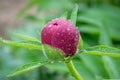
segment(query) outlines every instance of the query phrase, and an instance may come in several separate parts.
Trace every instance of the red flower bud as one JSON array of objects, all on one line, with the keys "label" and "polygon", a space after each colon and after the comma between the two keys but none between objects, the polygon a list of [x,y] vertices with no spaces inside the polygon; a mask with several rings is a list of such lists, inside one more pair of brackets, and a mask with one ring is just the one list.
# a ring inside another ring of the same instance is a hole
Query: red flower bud
[{"label": "red flower bud", "polygon": [[80,36],[79,32],[75,26],[69,21],[65,19],[59,18],[60,19],[55,19],[51,21],[46,24],[42,31],[41,37],[42,39],[42,43],[45,44],[46,44],[59,49],[63,51],[64,52],[66,56],[70,56],[74,55],[77,49],[78,44]]}]

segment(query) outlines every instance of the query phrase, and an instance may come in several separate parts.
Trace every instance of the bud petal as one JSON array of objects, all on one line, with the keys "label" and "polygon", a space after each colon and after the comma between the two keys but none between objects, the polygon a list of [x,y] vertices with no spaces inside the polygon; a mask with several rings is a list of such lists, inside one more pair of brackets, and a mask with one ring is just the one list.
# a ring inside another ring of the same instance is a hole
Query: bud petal
[{"label": "bud petal", "polygon": [[44,28],[43,28],[41,37],[42,39],[42,43],[45,44],[46,44],[59,49],[63,51],[65,54],[65,56],[71,56],[75,54],[77,49],[78,44],[80,36],[80,34],[76,27],[69,21],[65,19],[59,18],[60,19],[55,19],[49,22],[48,23]]}]

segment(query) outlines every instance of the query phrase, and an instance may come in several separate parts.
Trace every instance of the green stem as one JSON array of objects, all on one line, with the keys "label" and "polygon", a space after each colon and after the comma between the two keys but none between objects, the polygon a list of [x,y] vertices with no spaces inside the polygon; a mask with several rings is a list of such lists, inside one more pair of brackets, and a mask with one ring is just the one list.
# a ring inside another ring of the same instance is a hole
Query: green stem
[{"label": "green stem", "polygon": [[77,79],[75,80],[84,80],[81,76],[77,71],[72,61],[72,60],[68,62],[65,62],[65,63],[67,66],[72,75]]}]

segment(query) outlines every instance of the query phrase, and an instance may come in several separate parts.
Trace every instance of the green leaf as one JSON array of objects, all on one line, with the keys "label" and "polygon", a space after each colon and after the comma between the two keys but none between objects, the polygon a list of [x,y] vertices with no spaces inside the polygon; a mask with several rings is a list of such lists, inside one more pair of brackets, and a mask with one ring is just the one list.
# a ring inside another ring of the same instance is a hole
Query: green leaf
[{"label": "green leaf", "polygon": [[[90,72],[91,70],[91,74],[92,72],[95,76],[93,77],[98,76],[100,76],[104,78],[109,78],[108,74],[106,70],[103,65],[104,65],[103,60],[102,62],[101,56],[88,54],[79,54],[78,53],[77,58],[78,56],[81,61],[81,63],[82,61],[85,66],[86,67],[87,67]],[[95,80],[97,80],[96,78]]]},{"label": "green leaf", "polygon": [[16,69],[14,70],[16,71],[14,71],[10,74],[7,75],[7,77],[11,77],[14,76],[27,72],[34,69],[45,65],[49,63],[49,61],[44,62],[40,63],[42,62],[32,62],[24,65]]},{"label": "green leaf", "polygon": [[73,60],[74,63],[77,70],[80,74],[85,80],[95,80],[94,74],[89,70],[90,69],[86,67],[88,66],[85,66],[83,62],[79,60]]},{"label": "green leaf", "polygon": [[83,13],[85,14],[80,14],[82,15],[78,16],[78,20],[81,22],[82,22],[86,23],[90,25],[90,24],[95,25],[98,27],[101,25],[101,18],[91,15],[88,15],[88,12],[87,14]]},{"label": "green leaf", "polygon": [[60,18],[64,18],[67,19],[67,16],[68,12],[67,11],[63,14],[62,15]]},{"label": "green leaf", "polygon": [[99,34],[100,33],[99,28],[95,27],[97,26],[91,25],[80,25],[79,27],[78,25],[78,30],[79,28],[80,32],[92,34]]},{"label": "green leaf", "polygon": [[[104,40],[105,41],[106,40],[107,41],[106,39],[108,39],[109,36],[110,39],[113,38],[115,40],[120,40],[120,38],[118,34],[120,27],[119,23],[120,21],[120,17],[119,19],[120,15],[119,16],[120,12],[120,9],[117,7],[110,5],[107,5],[103,6],[99,6],[99,7],[97,6],[89,8],[86,9],[82,11],[80,15],[78,15],[78,19],[82,25],[82,23],[84,23],[89,25],[93,24],[91,25],[95,25],[95,26],[100,28],[100,29],[102,32],[100,33],[100,43],[105,44]],[[105,32],[105,36],[109,35],[108,36],[105,40],[104,38],[101,37],[101,35],[103,35],[104,34]],[[111,41],[109,41],[107,42],[106,42],[107,44],[111,44]],[[105,29],[102,29],[100,27],[102,27]]]},{"label": "green leaf", "polygon": [[63,72],[68,72],[67,68],[64,64],[63,62],[59,61],[54,61],[52,65],[52,63],[45,66],[48,68],[52,70]]},{"label": "green leaf", "polygon": [[42,50],[42,45],[41,47],[40,43],[32,41],[21,41],[17,42],[19,41],[14,41],[2,40],[2,42],[9,45],[21,47],[25,48],[32,49]]},{"label": "green leaf", "polygon": [[103,20],[105,22],[102,22],[102,25],[104,26],[100,26],[100,35],[99,40],[100,44],[105,45],[111,45],[112,47],[112,42],[109,32],[109,28],[106,22]]},{"label": "green leaf", "polygon": [[35,42],[41,43],[39,39],[38,41],[36,38],[26,35],[23,35],[18,33],[14,33],[14,35],[24,40],[33,41],[37,41]]},{"label": "green leaf", "polygon": [[75,7],[72,12],[71,17],[70,19],[73,24],[76,25],[77,15],[78,9],[78,5],[76,3]]},{"label": "green leaf", "polygon": [[[120,64],[119,66],[120,62],[117,62],[117,58],[116,58],[105,56],[102,57],[104,64],[104,65],[107,71],[108,72],[111,79],[120,79],[120,68],[119,70]],[[119,57],[118,60],[120,60]]]},{"label": "green leaf", "polygon": [[[76,4],[74,9],[73,10],[71,14],[71,18],[70,19],[73,24],[76,25],[77,15],[78,9],[78,5]],[[78,46],[80,50],[83,46],[83,41],[81,35],[80,37],[79,43]]]},{"label": "green leaf", "polygon": [[78,49],[81,50],[84,46],[83,45],[83,41],[81,36],[80,36],[78,45]]},{"label": "green leaf", "polygon": [[52,47],[48,45],[43,45],[43,52],[47,58],[51,60],[52,61],[64,61],[65,53],[59,49]]},{"label": "green leaf", "polygon": [[92,47],[85,49],[87,50],[83,50],[83,51],[79,53],[86,54],[92,54],[96,55],[107,56],[116,57],[120,57],[120,49],[115,48],[107,46],[101,45],[99,46]]}]

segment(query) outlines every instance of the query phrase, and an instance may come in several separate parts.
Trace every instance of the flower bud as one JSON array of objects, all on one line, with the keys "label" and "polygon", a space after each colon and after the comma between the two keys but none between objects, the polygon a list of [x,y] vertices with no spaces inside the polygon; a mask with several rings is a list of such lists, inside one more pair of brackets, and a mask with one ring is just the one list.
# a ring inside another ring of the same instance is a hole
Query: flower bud
[{"label": "flower bud", "polygon": [[69,21],[65,19],[60,18],[56,18],[58,19],[55,19],[51,21],[46,24],[42,31],[41,37],[43,45],[44,44],[46,44],[53,47],[57,48],[61,50],[65,53],[65,56],[72,56],[76,53],[77,49],[80,36],[80,34],[76,27]]}]

